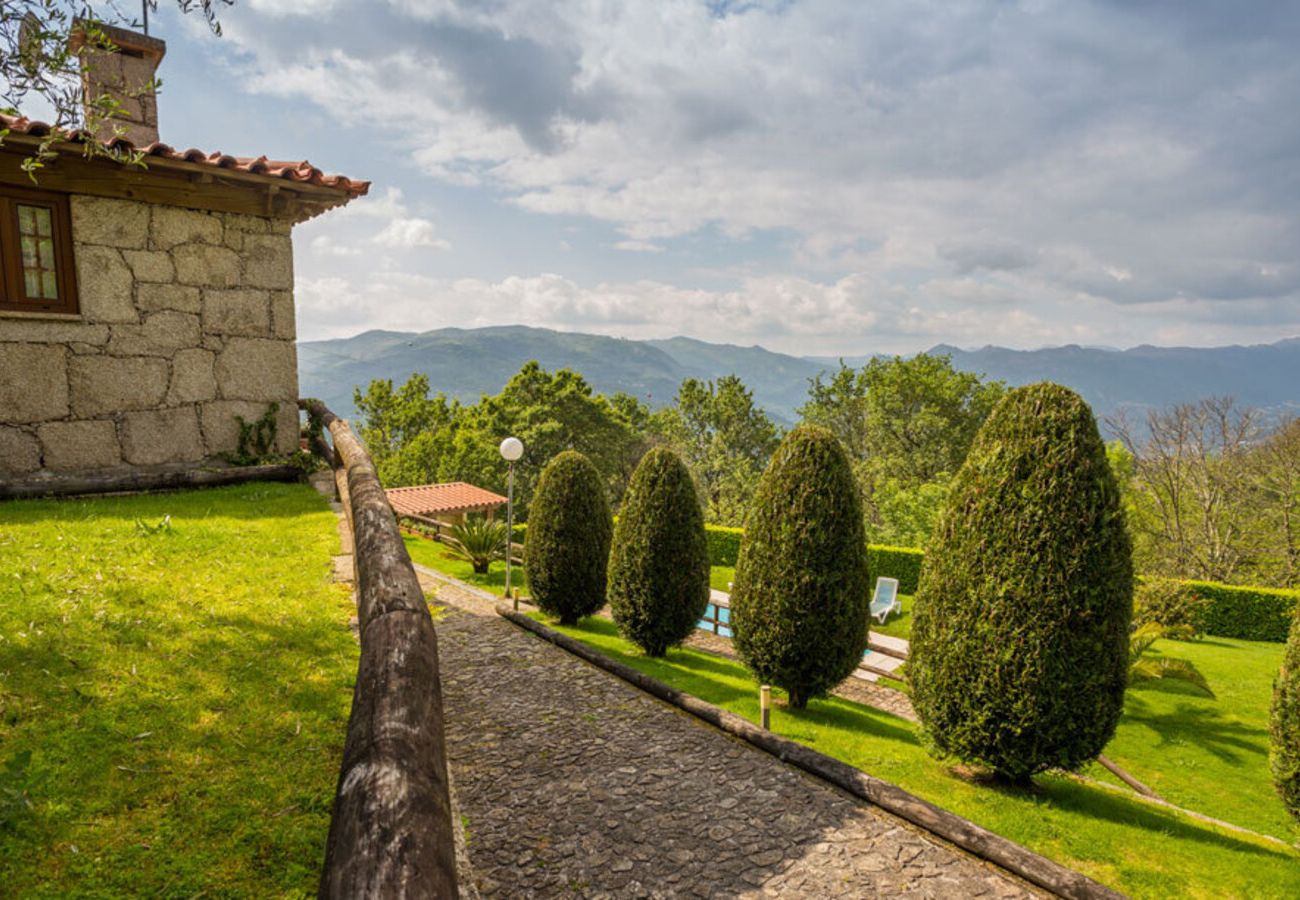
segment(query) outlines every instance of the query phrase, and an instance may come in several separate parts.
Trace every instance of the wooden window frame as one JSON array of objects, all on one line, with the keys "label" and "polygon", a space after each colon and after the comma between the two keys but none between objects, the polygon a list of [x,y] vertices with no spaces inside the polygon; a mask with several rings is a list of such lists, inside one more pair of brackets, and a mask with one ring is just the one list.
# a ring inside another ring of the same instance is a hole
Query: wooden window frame
[{"label": "wooden window frame", "polygon": [[[0,275],[0,313],[21,312],[67,315],[80,315],[68,195],[60,193],[4,184],[0,184]],[[42,206],[51,210],[52,235],[54,243],[56,283],[59,297],[54,300],[26,297],[17,209],[18,205]]]}]

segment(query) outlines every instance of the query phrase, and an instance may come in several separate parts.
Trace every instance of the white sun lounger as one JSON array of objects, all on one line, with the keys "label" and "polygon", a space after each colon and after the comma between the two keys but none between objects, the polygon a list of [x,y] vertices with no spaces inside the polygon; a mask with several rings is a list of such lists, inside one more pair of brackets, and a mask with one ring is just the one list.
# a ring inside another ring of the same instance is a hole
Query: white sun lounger
[{"label": "white sun lounger", "polygon": [[874,595],[870,605],[870,615],[883,625],[890,614],[896,612],[902,613],[902,606],[898,594],[898,580],[890,577],[879,577],[876,582]]}]

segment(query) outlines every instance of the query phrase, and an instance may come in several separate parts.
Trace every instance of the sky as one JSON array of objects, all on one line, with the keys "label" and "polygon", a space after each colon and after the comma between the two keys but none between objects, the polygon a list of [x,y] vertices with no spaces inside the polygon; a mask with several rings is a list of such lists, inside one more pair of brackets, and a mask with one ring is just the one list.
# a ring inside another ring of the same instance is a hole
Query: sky
[{"label": "sky", "polygon": [[300,338],[341,337],[374,328],[409,330],[520,324],[639,338],[685,335],[806,355],[914,352],[938,344],[1011,346],[1264,343],[1300,333],[1300,4],[1157,0],[895,3],[888,0],[241,0],[221,13],[221,38],[163,1],[150,30],[168,42],[159,101],[162,140],[177,146],[298,160],[373,183],[368,197],[296,228],[295,249]]}]

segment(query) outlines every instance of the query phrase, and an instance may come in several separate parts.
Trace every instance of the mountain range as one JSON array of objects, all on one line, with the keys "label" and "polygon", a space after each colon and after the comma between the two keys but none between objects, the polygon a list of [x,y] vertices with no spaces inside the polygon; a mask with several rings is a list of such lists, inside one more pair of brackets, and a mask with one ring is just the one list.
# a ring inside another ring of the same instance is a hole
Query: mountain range
[{"label": "mountain range", "polygon": [[[566,366],[583,374],[594,389],[602,393],[627,392],[656,407],[671,403],[684,378],[714,379],[727,374],[738,374],[773,419],[788,425],[797,419],[796,409],[806,400],[809,379],[839,366],[836,358],[791,356],[757,347],[715,344],[684,337],[656,340],[635,340],[518,326],[472,329],[447,328],[420,333],[370,331],[348,338],[299,343],[301,395],[320,398],[341,415],[354,416],[353,389],[377,378],[392,379],[396,386],[418,371],[428,375],[432,389],[469,402],[498,391],[525,362],[536,359],[548,371]],[[1300,337],[1265,345],[1204,348],[1141,346],[1126,350],[1064,346],[1027,351],[991,346],[969,351],[940,344],[927,352],[949,354],[955,367],[1016,385],[1047,379],[1075,388],[1089,401],[1100,420],[1125,408],[1136,413],[1211,396],[1231,396],[1244,405],[1261,407],[1275,414],[1300,413]],[[871,354],[843,358],[847,365],[861,366]]]}]

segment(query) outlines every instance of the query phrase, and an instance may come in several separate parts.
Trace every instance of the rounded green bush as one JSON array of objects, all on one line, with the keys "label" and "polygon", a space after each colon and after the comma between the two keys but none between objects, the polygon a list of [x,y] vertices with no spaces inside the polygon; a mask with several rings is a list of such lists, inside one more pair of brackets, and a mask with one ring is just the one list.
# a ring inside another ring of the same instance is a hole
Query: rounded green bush
[{"label": "rounded green bush", "polygon": [[731,600],[735,647],[740,657],[760,681],[786,689],[791,707],[800,708],[850,675],[861,660],[867,641],[869,597],[868,558],[858,491],[845,450],[827,429],[803,425],[790,433],[778,448],[760,481],[740,549]]},{"label": "rounded green bush", "polygon": [[936,749],[1019,782],[1050,767],[1073,769],[1099,754],[1113,734],[1122,710],[1128,670],[1128,646],[1134,591],[1130,542],[1118,491],[1091,409],[1075,392],[1050,382],[1010,390],[985,422],[955,480],[925,557],[914,607],[909,665],[913,704]]},{"label": "rounded green bush", "polygon": [[609,567],[608,594],[613,616],[622,634],[653,657],[663,656],[667,649],[680,643],[694,631],[709,602],[710,563],[702,510],[691,475],[679,457],[668,448],[655,448],[643,456],[628,485],[615,529]]},{"label": "rounded green bush", "polygon": [[532,598],[541,610],[558,618],[561,624],[573,625],[580,618],[597,612],[605,604],[606,574],[612,531],[612,520],[604,481],[595,466],[580,452],[566,451],[554,456],[539,477],[531,504],[524,557]]},{"label": "rounded green bush", "polygon": [[1300,821],[1300,613],[1293,617],[1280,671],[1275,682],[1270,721],[1271,743],[1270,764],[1275,785],[1291,815]]}]

